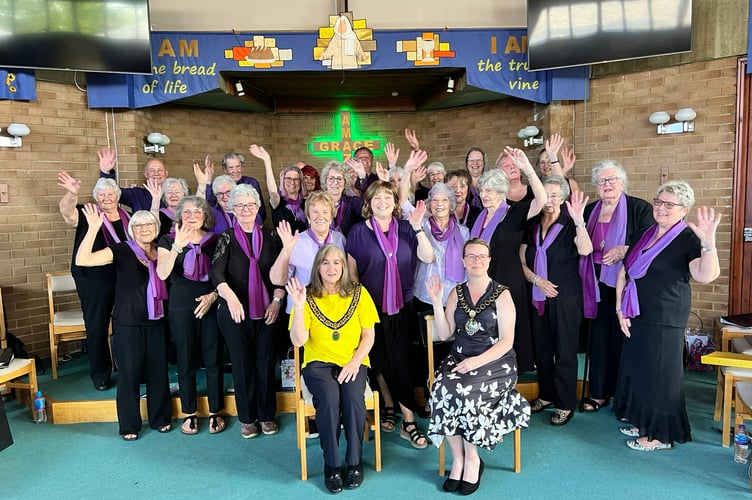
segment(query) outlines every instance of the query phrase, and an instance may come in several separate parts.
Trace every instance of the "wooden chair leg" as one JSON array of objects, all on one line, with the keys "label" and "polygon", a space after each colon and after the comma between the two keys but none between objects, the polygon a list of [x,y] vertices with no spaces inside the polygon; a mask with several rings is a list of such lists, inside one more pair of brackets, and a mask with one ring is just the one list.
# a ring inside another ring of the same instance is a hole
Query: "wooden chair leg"
[{"label": "wooden chair leg", "polygon": [[521,429],[517,428],[514,432],[514,473],[521,473]]},{"label": "wooden chair leg", "polygon": [[380,419],[379,396],[379,392],[374,391],[374,430],[374,445],[375,449],[376,471],[381,471],[382,467],[381,458],[381,436]]},{"label": "wooden chair leg", "polygon": [[731,424],[731,414],[733,391],[734,376],[728,369],[725,375],[725,380],[723,394],[723,409],[721,421],[722,439],[722,444],[725,448],[730,446],[730,437],[729,428]]},{"label": "wooden chair leg", "polygon": [[307,480],[307,453],[305,439],[305,431],[304,427],[305,413],[305,402],[301,399],[298,403],[298,414],[299,416],[297,425],[298,443],[300,454],[301,476],[301,480]]},{"label": "wooden chair leg", "polygon": [[58,378],[57,372],[58,364],[58,343],[57,338],[52,331],[52,327],[50,324],[50,341],[51,361],[52,373],[55,380]]},{"label": "wooden chair leg", "polygon": [[723,396],[724,378],[724,374],[722,368],[718,366],[717,373],[717,380],[716,395],[714,409],[714,415],[713,417],[714,421],[718,421],[721,416],[722,400]]},{"label": "wooden chair leg", "polygon": [[444,477],[445,473],[445,458],[446,440],[444,440],[439,448],[439,475]]}]

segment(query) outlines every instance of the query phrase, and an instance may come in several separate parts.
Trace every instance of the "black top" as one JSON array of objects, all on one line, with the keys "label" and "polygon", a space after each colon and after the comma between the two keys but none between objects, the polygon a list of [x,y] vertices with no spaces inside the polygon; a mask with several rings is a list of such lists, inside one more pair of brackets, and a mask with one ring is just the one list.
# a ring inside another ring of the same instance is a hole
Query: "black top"
[{"label": "black top", "polygon": [[[579,296],[582,292],[582,286],[579,274],[579,255],[574,240],[576,236],[576,228],[572,219],[568,214],[561,213],[557,222],[564,226],[546,252],[547,260],[548,280],[558,286],[557,290],[560,295],[570,295]],[[525,242],[527,245],[525,257],[527,267],[534,271],[534,266],[536,250],[536,239],[540,234],[538,229],[542,215],[538,215],[531,220],[525,235]],[[553,224],[548,230],[550,232],[553,228]]]},{"label": "black top", "polygon": [[689,262],[701,256],[701,243],[691,229],[687,227],[663,250],[656,257],[650,265],[645,276],[635,281],[639,302],[641,319],[656,324],[685,328],[691,305],[691,299]]},{"label": "black top", "polygon": [[[652,213],[652,205],[644,200],[626,195],[626,208],[627,216],[625,245],[631,246],[636,243],[644,232],[646,230],[655,223]],[[586,224],[597,202],[597,201],[587,205],[584,212],[584,219]]]},{"label": "black top", "polygon": [[157,237],[158,242],[163,236],[167,235],[171,232],[174,222],[175,221],[166,214],[160,210],[159,215],[160,228]]},{"label": "black top", "polygon": [[[248,287],[248,273],[250,262],[248,258],[234,236],[234,229],[231,228],[219,235],[216,244],[216,248],[212,262],[211,279],[214,287],[226,282],[236,295],[239,300],[246,308],[249,302]],[[282,248],[282,244],[274,230],[262,228],[263,240],[261,252],[258,260],[258,264],[265,288],[261,293],[267,293],[271,301],[274,288],[284,288],[273,285],[269,276],[269,272]],[[246,233],[251,248],[253,244],[252,233]]]},{"label": "black top", "polygon": [[[460,361],[468,357],[480,355],[494,345],[499,339],[496,305],[495,301],[475,316],[474,320],[480,323],[481,328],[471,336],[464,328],[470,318],[458,303],[454,314],[455,326],[455,339],[451,351],[455,358]],[[467,283],[458,284],[456,288],[461,288],[467,304],[470,309],[474,309],[489,298],[500,285],[503,290],[507,288],[491,280],[487,288],[476,303],[472,303]]]},{"label": "black top", "polygon": [[504,218],[498,225],[493,234],[489,243],[491,248],[491,260],[489,268],[489,276],[496,281],[509,287],[514,295],[515,288],[524,289],[525,283],[519,256],[519,249],[523,239],[524,231],[531,202],[518,202],[510,206]]},{"label": "black top", "polygon": [[[302,233],[308,228],[307,222],[296,218],[295,214],[285,206],[285,199],[280,199],[279,205],[275,208],[272,209],[272,218],[273,226],[276,228],[282,220],[287,221],[290,225],[293,235],[296,230]],[[305,201],[304,198],[301,202],[301,210],[304,210]]]},{"label": "black top", "polygon": [[526,190],[526,194],[519,200],[515,201],[508,198],[506,200],[509,205],[513,205],[521,203],[529,202],[535,199],[535,195],[534,194],[531,186],[527,184]]},{"label": "black top", "polygon": [[[210,279],[206,282],[194,281],[189,279],[184,276],[184,259],[190,248],[186,247],[176,258],[173,268],[170,274],[168,282],[169,292],[169,311],[182,310],[188,310],[193,311],[198,304],[194,299],[198,297],[212,292],[215,288]],[[168,235],[161,237],[158,243],[158,247],[170,250],[174,242],[174,237]],[[215,252],[217,239],[208,243],[203,247],[202,252],[212,258]]]},{"label": "black top", "polygon": [[[71,270],[71,274],[75,277],[79,276],[81,277],[105,280],[115,280],[115,267],[113,264],[102,266],[88,267],[76,266],[75,260],[81,243],[89,228],[88,222],[83,212],[83,204],[79,204],[75,206],[78,213],[78,222],[76,230],[72,255]],[[104,235],[105,228],[103,226],[97,234],[93,244],[92,252],[96,252],[107,247],[107,242]],[[123,242],[127,241],[127,226],[124,228],[122,220],[112,221],[113,227],[120,240]]]},{"label": "black top", "polygon": [[115,300],[112,317],[113,323],[122,326],[144,326],[153,324],[161,320],[149,320],[146,298],[146,294],[149,278],[148,267],[141,263],[127,243],[121,242],[110,247],[113,254],[113,259],[117,274],[117,285],[115,289]]}]

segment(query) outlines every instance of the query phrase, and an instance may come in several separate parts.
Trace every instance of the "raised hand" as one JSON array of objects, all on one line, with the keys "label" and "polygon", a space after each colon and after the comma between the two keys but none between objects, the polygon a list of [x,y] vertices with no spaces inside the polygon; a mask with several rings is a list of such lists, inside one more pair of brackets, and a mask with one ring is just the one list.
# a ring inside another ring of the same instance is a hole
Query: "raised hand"
[{"label": "raised hand", "polygon": [[411,173],[411,177],[413,186],[417,186],[417,184],[427,177],[427,168],[423,165],[418,165]]},{"label": "raised hand", "polygon": [[116,168],[116,152],[114,148],[103,148],[97,151],[98,158],[100,171],[107,174],[112,170]]},{"label": "raised hand", "polygon": [[545,142],[545,149],[549,159],[552,162],[557,161],[558,157],[558,153],[563,144],[563,139],[560,134],[556,133],[550,136]]},{"label": "raised hand", "polygon": [[437,275],[431,275],[428,280],[427,285],[427,290],[432,301],[442,302],[444,288],[443,284],[443,280]]},{"label": "raised hand", "polygon": [[426,212],[426,206],[425,201],[421,200],[416,203],[415,209],[408,214],[408,220],[415,231],[421,228],[423,219]]},{"label": "raised hand", "polygon": [[174,244],[179,248],[183,248],[189,243],[196,233],[196,227],[191,227],[188,223],[184,223],[179,225],[175,224],[175,231]]},{"label": "raised hand", "polygon": [[211,157],[210,154],[207,154],[204,161],[205,169],[206,173],[208,177],[208,182],[211,182],[213,178],[215,171],[215,167]]},{"label": "raised hand", "polygon": [[286,248],[292,249],[295,245],[298,240],[299,236],[299,232],[296,230],[293,235],[292,229],[289,223],[285,220],[281,220],[277,228],[277,233],[279,237],[283,244],[283,247]]},{"label": "raised hand", "polygon": [[249,152],[255,157],[262,160],[270,160],[270,154],[266,151],[264,147],[252,143],[249,147]]},{"label": "raised hand", "polygon": [[573,191],[570,196],[570,200],[565,201],[569,213],[576,225],[584,223],[584,211],[589,199],[582,191]]},{"label": "raised hand", "polygon": [[526,154],[520,149],[506,146],[504,150],[504,154],[508,155],[513,161],[516,166],[527,176],[534,174],[534,169],[531,164]]},{"label": "raised hand", "polygon": [[411,172],[416,168],[421,165],[425,163],[428,157],[427,153],[422,150],[415,150],[411,151],[408,159],[405,163],[404,168],[406,171]]},{"label": "raised hand", "polygon": [[715,249],[715,239],[717,228],[721,221],[721,213],[716,214],[714,208],[700,207],[696,210],[697,216],[697,223],[687,222],[687,224],[697,236],[700,240],[703,247]]},{"label": "raised hand", "polygon": [[389,182],[389,173],[388,169],[384,168],[381,162],[376,161],[376,172],[378,176],[381,181]]},{"label": "raised hand", "polygon": [[562,157],[562,168],[564,175],[573,170],[575,164],[576,156],[573,148],[564,147],[561,149]]},{"label": "raised hand", "polygon": [[100,213],[99,209],[96,204],[92,203],[86,203],[83,207],[83,212],[85,216],[90,229],[93,231],[97,231],[102,227],[104,214]]},{"label": "raised hand", "polygon": [[153,200],[160,200],[162,197],[162,184],[157,180],[152,178],[148,178],[146,183],[142,186],[148,190],[151,195]]},{"label": "raised hand", "polygon": [[81,185],[81,181],[79,181],[74,178],[66,172],[62,171],[58,173],[58,186],[62,187],[72,194],[77,195],[80,189]]},{"label": "raised hand", "polygon": [[384,150],[387,158],[389,167],[397,166],[397,163],[399,158],[400,150],[399,148],[395,149],[395,145],[392,143],[387,143]]},{"label": "raised hand", "polygon": [[405,128],[404,133],[406,139],[410,146],[412,150],[419,150],[420,146],[419,142],[417,138],[415,130],[410,130],[409,128]]},{"label": "raised hand", "polygon": [[357,174],[358,178],[363,179],[367,176],[363,164],[359,161],[351,157],[346,159],[345,162],[346,165],[353,169],[353,171]]},{"label": "raised hand", "polygon": [[[288,281],[285,287],[290,298],[295,308],[300,312],[306,300],[306,288],[300,284],[297,278],[293,277]],[[318,273],[318,270],[313,271]]]}]

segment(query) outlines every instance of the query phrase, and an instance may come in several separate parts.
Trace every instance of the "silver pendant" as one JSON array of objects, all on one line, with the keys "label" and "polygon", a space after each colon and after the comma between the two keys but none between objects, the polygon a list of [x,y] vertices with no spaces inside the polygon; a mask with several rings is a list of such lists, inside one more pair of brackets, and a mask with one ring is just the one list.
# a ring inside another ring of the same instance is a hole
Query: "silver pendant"
[{"label": "silver pendant", "polygon": [[605,246],[605,242],[603,239],[600,243],[600,248],[602,251]]},{"label": "silver pendant", "polygon": [[465,329],[466,333],[470,336],[472,336],[476,333],[481,329],[481,326],[479,322],[473,319],[469,319],[465,324]]}]

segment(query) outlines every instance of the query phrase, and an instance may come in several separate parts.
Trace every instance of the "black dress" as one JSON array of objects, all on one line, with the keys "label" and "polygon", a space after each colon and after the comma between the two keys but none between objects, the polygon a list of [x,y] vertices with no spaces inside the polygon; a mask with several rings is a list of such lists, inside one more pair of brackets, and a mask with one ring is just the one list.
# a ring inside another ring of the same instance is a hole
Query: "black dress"
[{"label": "black dress", "polygon": [[[466,358],[483,353],[499,341],[497,315],[494,302],[475,317],[482,327],[472,336],[467,333],[464,327],[470,317],[460,308],[456,309],[454,317],[457,326],[455,332],[456,337],[449,354],[438,367],[430,400],[431,412],[428,434],[438,447],[445,436],[461,435],[469,443],[491,450],[509,433],[520,427],[527,427],[530,417],[530,405],[515,388],[517,377],[516,355],[513,348],[500,358],[489,363],[476,370],[464,374],[451,372],[455,365]],[[477,302],[481,303],[490,297],[499,284],[491,281],[487,289]],[[457,285],[458,292],[461,287],[470,307],[475,308],[466,284]]]},{"label": "black dress", "polygon": [[684,335],[691,304],[689,262],[701,256],[700,242],[691,229],[685,228],[651,263],[645,276],[636,280],[640,311],[639,315],[631,319],[631,337],[625,339],[614,405],[616,418],[625,419],[650,440],[656,439],[664,443],[683,443],[691,440],[691,432],[685,404],[683,355]]},{"label": "black dress", "polygon": [[489,243],[491,259],[489,267],[489,276],[495,281],[509,287],[516,310],[516,315],[514,348],[517,354],[517,363],[520,374],[534,369],[533,346],[531,331],[529,304],[530,300],[527,285],[522,269],[519,252],[530,207],[530,202],[519,202],[510,206],[505,217],[495,230]]}]

